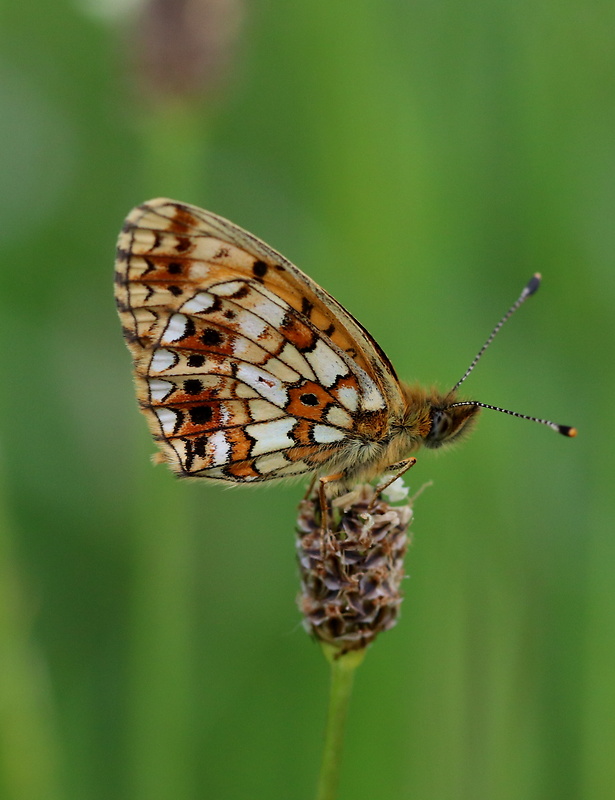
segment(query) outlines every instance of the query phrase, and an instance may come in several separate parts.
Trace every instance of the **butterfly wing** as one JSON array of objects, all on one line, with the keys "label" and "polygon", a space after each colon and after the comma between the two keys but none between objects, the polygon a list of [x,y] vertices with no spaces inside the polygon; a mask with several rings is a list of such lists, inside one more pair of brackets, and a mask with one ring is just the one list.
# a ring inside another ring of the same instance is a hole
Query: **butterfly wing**
[{"label": "butterfly wing", "polygon": [[116,265],[116,299],[127,343],[133,355],[138,398],[151,430],[171,466],[182,475],[236,481],[268,480],[316,470],[337,458],[357,440],[376,441],[385,434],[391,414],[403,405],[398,382],[388,359],[361,325],[317,284],[265,243],[228,221],[196,207],[158,198],[134,209],[127,218],[119,240]]}]

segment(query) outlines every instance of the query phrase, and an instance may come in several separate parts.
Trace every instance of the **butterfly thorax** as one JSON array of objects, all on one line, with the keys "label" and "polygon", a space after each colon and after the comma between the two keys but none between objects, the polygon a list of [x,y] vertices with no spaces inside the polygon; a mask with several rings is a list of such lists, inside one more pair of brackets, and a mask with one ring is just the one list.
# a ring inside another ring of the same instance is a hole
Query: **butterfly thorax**
[{"label": "butterfly thorax", "polygon": [[473,405],[461,406],[451,406],[458,399],[451,393],[445,395],[435,389],[427,390],[418,386],[400,383],[404,404],[396,414],[391,408],[387,433],[379,438],[374,438],[359,436],[335,458],[325,463],[320,474],[343,473],[342,479],[329,483],[328,490],[329,496],[334,496],[360,482],[376,479],[387,473],[394,472],[397,465],[422,446],[434,449],[450,443],[469,431],[480,409]]}]

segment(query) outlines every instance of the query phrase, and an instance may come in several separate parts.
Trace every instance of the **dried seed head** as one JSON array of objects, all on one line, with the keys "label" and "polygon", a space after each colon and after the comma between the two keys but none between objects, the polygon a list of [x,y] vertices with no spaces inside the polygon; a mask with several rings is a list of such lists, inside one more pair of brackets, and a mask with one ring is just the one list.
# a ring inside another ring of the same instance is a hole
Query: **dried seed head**
[{"label": "dried seed head", "polygon": [[167,96],[183,98],[209,93],[216,89],[225,76],[231,59],[242,16],[242,0],[147,0],[142,8],[136,34],[136,53],[139,72],[146,91],[158,97]]},{"label": "dried seed head", "polygon": [[[304,500],[299,507],[297,548],[302,588],[298,603],[304,617],[304,627],[321,641],[337,647],[340,654],[364,648],[381,632],[389,629],[396,624],[402,598],[400,587],[404,574],[403,560],[408,544],[407,529],[412,517],[410,503],[395,506],[376,496],[373,486],[366,484],[357,487],[350,493],[334,500],[329,532],[323,537],[320,527],[320,505],[317,497]],[[397,485],[393,496],[399,500],[404,494]]]}]

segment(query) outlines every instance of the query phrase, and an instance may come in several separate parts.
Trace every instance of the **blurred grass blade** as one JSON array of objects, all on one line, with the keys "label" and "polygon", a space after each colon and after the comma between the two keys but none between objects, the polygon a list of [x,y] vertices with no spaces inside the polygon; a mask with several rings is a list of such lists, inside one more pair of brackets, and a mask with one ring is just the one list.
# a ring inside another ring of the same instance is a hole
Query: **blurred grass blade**
[{"label": "blurred grass blade", "polygon": [[59,800],[62,796],[59,783],[59,739],[54,717],[54,703],[45,661],[32,637],[32,609],[27,607],[25,599],[28,595],[15,551],[13,529],[5,501],[4,486],[0,484],[0,765],[0,796],[6,800]]}]

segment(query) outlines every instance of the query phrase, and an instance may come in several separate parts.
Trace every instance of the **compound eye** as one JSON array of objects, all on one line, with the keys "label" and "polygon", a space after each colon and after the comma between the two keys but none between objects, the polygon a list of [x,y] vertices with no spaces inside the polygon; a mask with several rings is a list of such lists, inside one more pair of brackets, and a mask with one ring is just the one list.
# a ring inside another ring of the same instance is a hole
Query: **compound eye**
[{"label": "compound eye", "polygon": [[447,415],[442,411],[436,411],[433,416],[432,427],[430,434],[435,439],[440,439],[445,436],[450,426],[450,421]]}]

